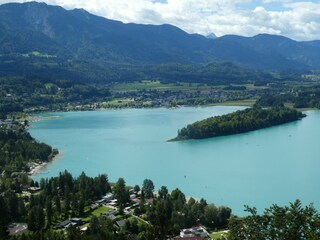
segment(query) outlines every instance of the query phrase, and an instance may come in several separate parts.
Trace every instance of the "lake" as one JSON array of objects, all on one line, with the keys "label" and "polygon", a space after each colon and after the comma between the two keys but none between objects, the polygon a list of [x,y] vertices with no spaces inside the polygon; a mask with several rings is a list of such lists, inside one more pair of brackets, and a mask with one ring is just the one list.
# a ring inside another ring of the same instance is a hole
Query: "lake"
[{"label": "lake", "polygon": [[245,108],[220,106],[222,107],[186,107],[175,109],[133,109],[84,112],[50,113],[40,115],[46,117],[56,117],[32,123],[30,134],[38,140],[49,144],[60,151],[61,155],[44,169],[42,173],[35,175],[34,179],[38,180],[43,177],[57,176],[59,172],[66,169],[75,176],[79,175],[83,170],[88,176],[95,176],[101,173],[107,173],[110,181],[117,181],[118,177],[123,177],[128,185],[142,184],[143,180],[148,178],[153,181],[157,190],[163,185],[170,189],[179,188],[188,196],[192,196],[197,199],[203,198],[218,205],[226,205],[232,208],[234,214],[243,215],[244,204],[257,207],[260,211],[274,203],[285,205],[299,198],[305,204],[313,203],[318,210],[320,209],[320,188],[319,184],[320,156],[319,138],[320,132],[320,111],[306,111],[307,117],[299,121],[243,134],[208,139],[177,142],[166,142],[176,136],[178,130],[190,123],[212,116],[220,115]]}]

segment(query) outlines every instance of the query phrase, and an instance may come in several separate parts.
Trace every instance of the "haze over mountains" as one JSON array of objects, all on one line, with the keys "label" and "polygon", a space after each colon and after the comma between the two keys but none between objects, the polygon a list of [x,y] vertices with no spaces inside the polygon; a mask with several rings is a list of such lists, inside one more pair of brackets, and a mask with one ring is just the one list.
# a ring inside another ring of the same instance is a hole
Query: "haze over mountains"
[{"label": "haze over mountains", "polygon": [[[28,65],[29,70],[41,63],[37,62],[30,65],[31,57],[39,56],[57,69],[62,63],[66,64],[77,61],[82,62],[87,62],[89,67],[94,64],[96,68],[102,67],[101,72],[112,65],[124,65],[139,66],[176,63],[181,64],[204,64],[215,61],[228,61],[249,69],[270,70],[320,70],[320,41],[298,42],[285,37],[263,34],[252,37],[245,37],[230,35],[217,38],[209,38],[195,34],[189,34],[172,25],[158,25],[126,24],[93,15],[82,9],[66,10],[58,6],[51,6],[44,3],[30,2],[21,4],[17,3],[4,4],[0,6],[0,39],[1,73],[6,72],[5,66],[8,71],[15,69],[10,65],[10,61],[18,62],[24,66]],[[29,58],[26,62],[26,53]],[[31,53],[36,51],[37,55]]]}]

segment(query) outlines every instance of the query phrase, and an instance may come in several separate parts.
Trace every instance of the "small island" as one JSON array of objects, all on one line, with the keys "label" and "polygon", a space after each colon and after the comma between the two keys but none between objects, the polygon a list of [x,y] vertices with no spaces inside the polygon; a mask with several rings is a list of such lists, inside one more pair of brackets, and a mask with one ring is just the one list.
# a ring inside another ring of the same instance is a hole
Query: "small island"
[{"label": "small island", "polygon": [[235,112],[220,116],[211,117],[194,123],[190,124],[178,131],[178,136],[168,141],[177,141],[193,139],[202,139],[235,134],[242,133],[278,125],[294,121],[301,119],[307,115],[304,114],[296,110],[281,106],[282,107],[276,107],[265,109],[258,107],[248,108],[244,110],[239,110]]}]

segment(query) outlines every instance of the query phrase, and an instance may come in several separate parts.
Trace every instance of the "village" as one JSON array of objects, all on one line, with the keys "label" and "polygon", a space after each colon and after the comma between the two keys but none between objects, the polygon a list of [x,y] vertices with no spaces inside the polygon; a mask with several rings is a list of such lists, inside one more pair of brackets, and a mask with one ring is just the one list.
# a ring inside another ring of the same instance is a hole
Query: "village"
[{"label": "village", "polygon": [[[69,228],[77,228],[83,235],[90,227],[90,223],[93,217],[111,220],[116,231],[124,231],[126,234],[126,239],[137,239],[137,234],[130,232],[128,226],[133,219],[139,224],[149,225],[151,224],[146,218],[145,214],[141,214],[140,208],[142,203],[147,207],[151,207],[159,197],[159,193],[154,193],[152,198],[144,199],[141,198],[143,193],[136,185],[135,188],[128,188],[130,201],[125,204],[125,208],[121,209],[117,200],[112,192],[109,192],[99,199],[93,202],[88,206],[85,207],[85,217],[74,217],[66,219],[55,224],[51,227],[55,231],[62,231],[67,232]],[[207,231],[207,227],[200,223],[198,223],[192,227],[180,229],[180,234],[174,237],[167,236],[167,239],[197,240],[208,239],[227,239],[228,230],[212,231],[210,233]],[[9,235],[18,235],[29,232],[27,223],[13,223],[8,226]],[[32,195],[39,195],[42,189],[38,186],[32,186],[24,190],[21,195],[27,205]]]}]

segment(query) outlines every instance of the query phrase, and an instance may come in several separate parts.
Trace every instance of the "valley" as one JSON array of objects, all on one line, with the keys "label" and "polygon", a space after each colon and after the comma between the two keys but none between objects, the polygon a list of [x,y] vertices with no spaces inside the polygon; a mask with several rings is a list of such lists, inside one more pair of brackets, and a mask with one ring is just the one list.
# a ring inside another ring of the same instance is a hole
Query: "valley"
[{"label": "valley", "polygon": [[[214,12],[215,2],[144,0],[135,2],[136,11],[142,5],[157,7],[131,15],[129,1],[97,2],[84,3],[88,7],[95,6],[99,13],[111,11],[119,17],[139,17],[142,22],[121,21],[96,15],[82,8],[73,8],[81,2],[60,2],[64,7],[53,5],[51,0],[45,2],[1,3],[0,8],[0,239],[19,240],[86,240],[105,239],[116,240],[209,239],[231,240],[246,239],[320,239],[319,167],[320,50],[315,9],[319,9],[318,3],[301,1],[291,2],[266,1],[220,2],[218,12]],[[166,6],[171,6],[164,16],[160,14]],[[211,20],[201,18],[209,12]],[[126,4],[120,9],[113,9],[118,4]],[[178,8],[179,15],[169,15]],[[195,23],[199,29],[189,30]],[[194,8],[191,15],[188,7]]]}]

